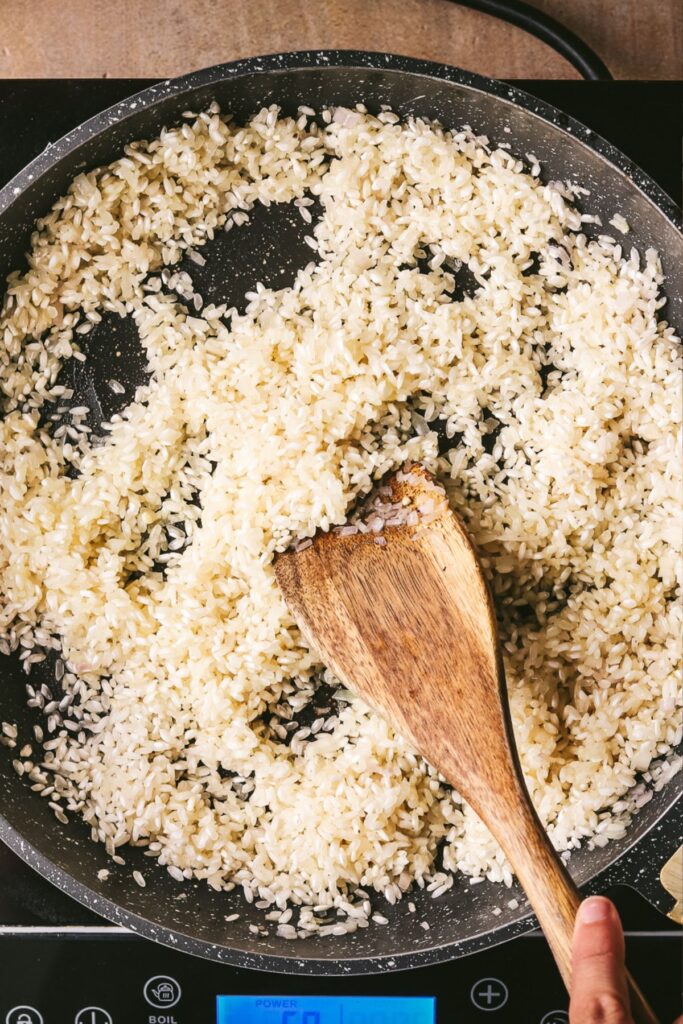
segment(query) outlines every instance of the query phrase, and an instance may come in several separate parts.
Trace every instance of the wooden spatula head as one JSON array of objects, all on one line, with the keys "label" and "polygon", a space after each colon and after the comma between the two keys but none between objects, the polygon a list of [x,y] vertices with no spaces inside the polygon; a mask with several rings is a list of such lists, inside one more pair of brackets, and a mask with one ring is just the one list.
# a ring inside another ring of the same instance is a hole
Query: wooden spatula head
[{"label": "wooden spatula head", "polygon": [[395,512],[382,532],[331,532],[317,535],[310,546],[278,556],[275,567],[278,582],[301,630],[326,665],[353,691],[386,717],[405,737],[477,807],[481,788],[488,790],[495,776],[500,782],[500,757],[511,757],[502,668],[493,606],[479,560],[460,519],[450,510],[444,493],[425,469],[414,465],[385,481],[383,503]]}]

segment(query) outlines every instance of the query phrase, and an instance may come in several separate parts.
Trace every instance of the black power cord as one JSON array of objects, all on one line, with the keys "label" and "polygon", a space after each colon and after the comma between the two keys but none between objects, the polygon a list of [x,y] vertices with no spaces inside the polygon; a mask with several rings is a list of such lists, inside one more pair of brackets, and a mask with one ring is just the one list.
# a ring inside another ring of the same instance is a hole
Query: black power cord
[{"label": "black power cord", "polygon": [[506,21],[537,37],[557,51],[578,70],[584,79],[596,81],[611,81],[613,77],[601,58],[578,36],[553,18],[522,0],[448,0]]}]

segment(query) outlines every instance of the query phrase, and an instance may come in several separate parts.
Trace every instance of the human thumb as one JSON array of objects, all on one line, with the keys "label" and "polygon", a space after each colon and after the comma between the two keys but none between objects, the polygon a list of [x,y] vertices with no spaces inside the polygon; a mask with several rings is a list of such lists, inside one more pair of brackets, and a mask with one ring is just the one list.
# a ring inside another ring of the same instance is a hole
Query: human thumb
[{"label": "human thumb", "polygon": [[570,1024],[632,1024],[625,968],[625,949],[623,931],[616,908],[606,897],[590,897],[580,905],[575,926],[572,951],[572,977],[569,1014]]}]

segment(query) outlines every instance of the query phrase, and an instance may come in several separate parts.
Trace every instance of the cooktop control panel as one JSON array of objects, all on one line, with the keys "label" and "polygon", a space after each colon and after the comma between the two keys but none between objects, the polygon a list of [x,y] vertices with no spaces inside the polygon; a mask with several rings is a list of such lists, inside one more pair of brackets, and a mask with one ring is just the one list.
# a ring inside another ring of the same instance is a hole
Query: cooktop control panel
[{"label": "cooktop control panel", "polygon": [[[83,930],[0,933],[0,1024],[567,1024],[567,997],[544,940],[534,935],[463,959],[418,970],[339,978],[268,974],[205,961],[154,944],[122,932]],[[632,969],[664,1023],[672,1020],[680,1010],[680,935],[674,931],[630,934],[627,945]]]}]

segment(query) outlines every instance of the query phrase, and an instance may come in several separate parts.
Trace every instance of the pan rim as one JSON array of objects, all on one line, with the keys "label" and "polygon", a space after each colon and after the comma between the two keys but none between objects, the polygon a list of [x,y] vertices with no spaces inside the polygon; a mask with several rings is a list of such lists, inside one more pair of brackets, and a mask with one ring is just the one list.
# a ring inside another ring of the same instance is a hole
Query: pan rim
[{"label": "pan rim", "polygon": [[254,74],[286,73],[295,70],[322,70],[338,68],[366,70],[390,70],[452,82],[476,92],[491,94],[514,109],[520,106],[533,116],[572,136],[584,147],[597,153],[625,177],[679,230],[683,227],[681,209],[662,187],[616,146],[572,116],[516,86],[447,64],[395,54],[347,49],[322,49],[273,53],[210,66],[173,79],[166,79],[148,86],[98,113],[49,145],[0,189],[0,216],[25,191],[38,182],[39,178],[79,146],[100,134],[114,124],[118,124],[161,101],[199,87]]}]

